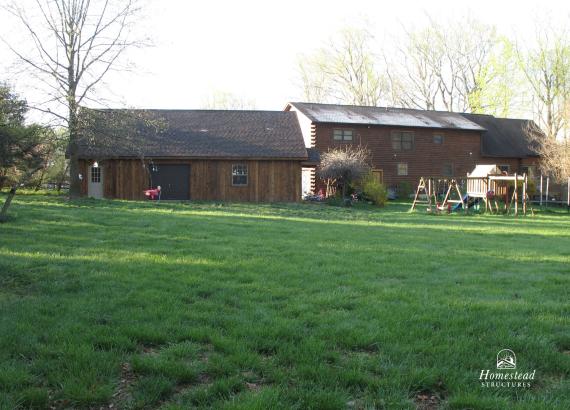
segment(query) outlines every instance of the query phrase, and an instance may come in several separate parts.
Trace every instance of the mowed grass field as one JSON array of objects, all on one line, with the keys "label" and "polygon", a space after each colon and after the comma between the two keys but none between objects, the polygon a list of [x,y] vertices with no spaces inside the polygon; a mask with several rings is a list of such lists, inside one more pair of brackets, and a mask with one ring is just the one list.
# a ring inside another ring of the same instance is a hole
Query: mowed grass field
[{"label": "mowed grass field", "polygon": [[[518,217],[409,214],[407,204],[391,204],[383,209],[345,209],[322,205],[184,204],[84,200],[72,202],[58,196],[19,195],[13,204],[11,222],[0,225],[0,408],[150,408],[173,409],[201,408],[230,409],[569,409],[570,397],[570,217],[565,213]],[[496,370],[496,352],[507,347],[517,354],[517,371],[537,371],[531,389],[482,387],[478,379],[482,369]]]}]

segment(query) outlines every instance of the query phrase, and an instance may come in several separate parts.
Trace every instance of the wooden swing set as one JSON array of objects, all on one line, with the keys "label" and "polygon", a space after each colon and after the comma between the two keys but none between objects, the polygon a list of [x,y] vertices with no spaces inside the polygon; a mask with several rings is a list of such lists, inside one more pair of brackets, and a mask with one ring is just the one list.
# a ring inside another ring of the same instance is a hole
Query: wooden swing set
[{"label": "wooden swing set", "polygon": [[[462,194],[458,183],[456,179],[437,178],[427,177],[421,177],[415,195],[411,210],[414,210],[417,204],[423,203],[427,204],[427,212],[437,212],[447,210],[451,213],[451,208],[452,204],[461,204],[462,208],[466,208],[464,198]],[[456,193],[456,198],[453,197]],[[440,202],[440,197],[443,198]]]},{"label": "wooden swing set", "polygon": [[[494,165],[478,165],[472,173],[468,173],[466,179],[466,195],[462,194],[458,180],[454,178],[431,178],[421,177],[415,195],[411,210],[415,209],[418,204],[423,203],[427,204],[427,212],[456,211],[460,207],[465,211],[474,204],[484,202],[486,212],[497,213],[503,212],[509,214],[514,208],[514,216],[518,215],[520,210],[525,216],[528,208],[534,214],[528,193],[528,178],[526,174],[521,175],[516,173],[510,175],[501,171]],[[438,201],[438,197],[444,192],[442,202]],[[503,202],[503,207],[499,206],[499,200]],[[457,198],[453,198],[453,194],[457,194]],[[442,185],[445,189],[441,189]]]}]

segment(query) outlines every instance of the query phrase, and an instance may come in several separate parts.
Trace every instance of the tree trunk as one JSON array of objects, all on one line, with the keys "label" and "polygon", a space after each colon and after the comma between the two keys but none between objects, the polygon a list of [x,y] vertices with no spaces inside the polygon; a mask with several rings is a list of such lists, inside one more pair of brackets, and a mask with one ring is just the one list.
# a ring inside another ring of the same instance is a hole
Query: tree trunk
[{"label": "tree trunk", "polygon": [[37,183],[34,189],[35,191],[39,191],[43,183],[44,178],[46,171],[46,167],[43,167]]},{"label": "tree trunk", "polygon": [[81,193],[81,181],[79,177],[79,160],[77,154],[70,154],[69,166],[70,174],[70,184],[69,195],[71,199],[76,199],[80,197]]},{"label": "tree trunk", "polygon": [[7,219],[7,212],[9,208],[13,198],[15,196],[17,188],[17,185],[14,185],[9,192],[8,196],[6,199],[0,212],[0,223],[6,221]]},{"label": "tree trunk", "polygon": [[69,168],[70,162],[68,161],[62,174],[57,184],[57,192],[60,193],[61,191],[62,186],[64,182],[66,175],[69,170]]},{"label": "tree trunk", "polygon": [[[77,140],[78,136],[78,130],[79,126],[77,112],[77,104],[75,98],[75,90],[73,87],[68,94],[69,118],[68,128],[69,134],[69,153],[70,157],[69,161],[70,177],[70,184],[69,195],[70,199],[76,199],[80,197],[81,193],[81,181],[79,177],[79,164]],[[70,74],[70,84],[74,84],[72,74]]]}]

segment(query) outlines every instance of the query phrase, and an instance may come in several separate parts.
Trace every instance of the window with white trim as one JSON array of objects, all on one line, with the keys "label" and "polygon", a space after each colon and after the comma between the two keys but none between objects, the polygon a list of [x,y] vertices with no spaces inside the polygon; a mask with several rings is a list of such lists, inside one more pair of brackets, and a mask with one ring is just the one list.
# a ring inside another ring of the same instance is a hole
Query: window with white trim
[{"label": "window with white trim", "polygon": [[91,182],[94,183],[100,183],[101,181],[101,168],[99,167],[91,167]]},{"label": "window with white trim", "polygon": [[397,166],[397,175],[400,176],[407,176],[408,174],[408,164],[406,163],[398,163]]},{"label": "window with white trim", "polygon": [[248,186],[248,166],[245,164],[233,164],[232,167],[232,186]]}]

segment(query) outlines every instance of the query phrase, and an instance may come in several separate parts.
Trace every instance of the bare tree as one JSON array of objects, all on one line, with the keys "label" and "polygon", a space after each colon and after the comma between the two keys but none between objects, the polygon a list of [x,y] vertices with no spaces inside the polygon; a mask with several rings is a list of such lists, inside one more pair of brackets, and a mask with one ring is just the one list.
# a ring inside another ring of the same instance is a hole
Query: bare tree
[{"label": "bare tree", "polygon": [[298,63],[298,69],[302,85],[304,100],[308,102],[323,103],[327,102],[329,96],[329,92],[327,82],[327,75],[323,71],[319,69],[319,65],[317,64],[318,57],[315,55],[311,56],[303,56]]},{"label": "bare tree", "polygon": [[532,122],[529,122],[526,131],[531,149],[537,152],[540,157],[539,165],[542,172],[550,176],[560,183],[566,182],[570,176],[570,140],[567,138],[554,138],[546,134]]},{"label": "bare tree", "polygon": [[566,132],[568,125],[568,108],[570,101],[570,37],[566,30],[553,27],[546,28],[542,27],[536,32],[536,45],[529,47],[525,44],[525,49],[517,45],[517,55],[520,68],[526,79],[527,84],[532,91],[532,104],[535,117],[539,125],[546,134],[548,138],[567,137]]},{"label": "bare tree", "polygon": [[243,97],[230,92],[225,91],[215,90],[212,95],[205,99],[202,105],[204,109],[224,109],[228,110],[232,109],[239,110],[244,110],[255,109],[256,105],[254,100]]},{"label": "bare tree", "polygon": [[492,85],[496,76],[489,63],[492,52],[498,43],[495,28],[469,18],[466,22],[452,26],[450,42],[454,45],[451,53],[453,58],[457,60],[458,64],[456,75],[457,79],[457,91],[459,96],[460,110],[481,113],[485,112],[486,108],[481,97],[484,91]]},{"label": "bare tree", "polygon": [[[130,27],[140,9],[136,0],[35,0],[37,15],[31,16],[16,2],[7,8],[19,21],[34,45],[32,52],[26,52],[8,44],[20,61],[24,63],[47,88],[48,99],[41,105],[33,108],[46,112],[59,118],[68,129],[70,166],[70,197],[77,197],[80,192],[77,151],[77,139],[79,126],[78,111],[81,104],[96,101],[94,96],[96,88],[129,47],[142,45],[141,41],[131,39]],[[51,110],[49,104],[57,104],[66,111]]]},{"label": "bare tree", "polygon": [[300,75],[303,81],[303,86],[305,97],[312,102],[324,102],[330,100],[350,104],[376,106],[384,99],[387,89],[387,80],[379,74],[378,61],[373,55],[371,45],[373,37],[366,29],[345,28],[338,34],[338,38],[331,39],[330,44],[311,55],[302,57],[299,64]]},{"label": "bare tree", "polygon": [[385,57],[387,62],[387,76],[390,84],[392,104],[405,107],[431,110],[435,109],[439,91],[439,84],[435,69],[443,57],[440,48],[434,48],[431,39],[432,35],[430,27],[416,32],[408,32],[405,40],[405,44],[399,45],[396,54],[396,58]]},{"label": "bare tree", "polygon": [[490,69],[489,60],[491,53],[497,42],[494,28],[471,19],[459,23],[453,22],[440,23],[429,17],[430,22],[427,27],[410,31],[405,29],[404,40],[397,45],[397,53],[387,58],[387,75],[390,80],[393,103],[404,107],[426,109],[443,109],[449,111],[460,111],[481,112],[485,111],[482,100],[482,93],[494,81],[494,73]]}]

